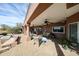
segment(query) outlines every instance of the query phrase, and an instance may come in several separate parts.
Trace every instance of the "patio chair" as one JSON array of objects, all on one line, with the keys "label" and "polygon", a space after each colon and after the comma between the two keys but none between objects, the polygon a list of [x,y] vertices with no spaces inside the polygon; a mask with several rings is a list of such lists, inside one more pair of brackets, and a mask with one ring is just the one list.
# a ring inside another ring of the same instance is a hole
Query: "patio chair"
[{"label": "patio chair", "polygon": [[55,34],[51,32],[48,36],[48,37],[52,42],[55,38],[56,40],[56,35]]},{"label": "patio chair", "polygon": [[13,47],[11,46],[15,43],[14,42],[18,43],[16,41],[18,38],[18,36],[13,36],[15,37],[12,37],[8,40],[2,44],[1,43],[1,47],[9,46]]},{"label": "patio chair", "polygon": [[6,35],[8,36],[2,36],[0,37],[1,43],[2,44],[11,38],[11,35]]},{"label": "patio chair", "polygon": [[2,36],[4,35],[0,35],[0,39]]},{"label": "patio chair", "polygon": [[[20,43],[20,39],[19,41],[20,37],[18,36],[11,36],[8,40],[3,43],[2,44],[0,39],[0,53],[2,53],[6,51],[15,46],[15,45]],[[4,39],[5,39],[5,38],[4,37]]]},{"label": "patio chair", "polygon": [[49,40],[45,37],[40,37],[38,38],[39,44],[39,48],[42,43],[45,43]]},{"label": "patio chair", "polygon": [[2,52],[6,50],[9,50],[10,48],[11,47],[7,47],[3,48],[0,48],[0,52]]}]

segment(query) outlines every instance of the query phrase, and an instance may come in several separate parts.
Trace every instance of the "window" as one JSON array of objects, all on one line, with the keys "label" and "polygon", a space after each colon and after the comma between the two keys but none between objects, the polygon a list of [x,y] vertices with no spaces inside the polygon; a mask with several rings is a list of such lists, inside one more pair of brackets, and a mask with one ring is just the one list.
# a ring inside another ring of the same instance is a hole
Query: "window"
[{"label": "window", "polygon": [[64,33],[64,26],[57,26],[53,27],[53,32],[56,33]]}]

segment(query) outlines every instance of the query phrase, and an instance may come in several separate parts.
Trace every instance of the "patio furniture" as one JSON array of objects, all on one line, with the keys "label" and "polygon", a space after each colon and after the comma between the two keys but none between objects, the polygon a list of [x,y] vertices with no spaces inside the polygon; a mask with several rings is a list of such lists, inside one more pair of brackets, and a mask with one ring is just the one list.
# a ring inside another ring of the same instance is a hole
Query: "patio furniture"
[{"label": "patio furniture", "polygon": [[31,40],[35,39],[34,38],[34,34],[31,33],[30,36],[31,36]]},{"label": "patio furniture", "polygon": [[4,36],[8,34],[6,33],[0,33],[0,35],[4,35]]},{"label": "patio furniture", "polygon": [[2,36],[4,35],[0,35],[0,39]]},{"label": "patio furniture", "polygon": [[45,43],[49,40],[45,37],[41,36],[38,37],[39,45],[39,46],[43,43]]},{"label": "patio furniture", "polygon": [[11,35],[4,36],[2,35],[0,39],[2,44],[11,38]]},{"label": "patio furniture", "polygon": [[18,45],[19,43],[20,45],[20,39],[22,38],[18,36],[16,41]]},{"label": "patio furniture", "polygon": [[10,49],[10,47],[6,47],[4,48],[0,48],[0,52],[2,52],[6,50]]},{"label": "patio furniture", "polygon": [[47,38],[51,40],[52,41],[57,38],[55,34],[51,32],[51,34],[50,32]]},{"label": "patio furniture", "polygon": [[14,36],[12,37],[8,40],[2,44],[1,43],[1,47],[9,46],[13,47],[12,46],[15,42],[17,44],[16,40],[18,39],[18,36]]}]

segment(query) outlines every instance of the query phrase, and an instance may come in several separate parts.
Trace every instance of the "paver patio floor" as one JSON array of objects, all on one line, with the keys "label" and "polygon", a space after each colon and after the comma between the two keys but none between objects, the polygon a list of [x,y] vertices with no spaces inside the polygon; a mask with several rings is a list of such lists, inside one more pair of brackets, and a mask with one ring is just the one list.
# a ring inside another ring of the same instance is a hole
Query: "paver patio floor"
[{"label": "paver patio floor", "polygon": [[[46,44],[42,44],[39,48],[38,45],[38,44],[37,42],[34,46],[34,40],[29,40],[28,42],[25,38],[27,37],[24,35],[22,35],[21,42],[20,44],[16,46],[5,52],[1,54],[0,55],[3,56],[57,56],[57,51],[56,50],[55,43],[50,41],[49,39],[48,41]],[[77,55],[74,51],[72,54],[69,52],[68,54],[64,52],[66,51],[63,50],[63,48],[61,48],[65,54],[65,55],[69,55],[67,54],[71,55]],[[73,53],[74,53],[75,54],[73,54]]]}]

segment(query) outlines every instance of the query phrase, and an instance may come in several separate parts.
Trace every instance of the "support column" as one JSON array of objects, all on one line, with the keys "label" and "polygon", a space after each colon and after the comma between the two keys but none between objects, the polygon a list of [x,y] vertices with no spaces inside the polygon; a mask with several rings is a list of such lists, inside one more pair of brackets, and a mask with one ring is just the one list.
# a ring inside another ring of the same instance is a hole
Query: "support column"
[{"label": "support column", "polygon": [[22,28],[24,35],[26,35],[27,27],[25,24]]},{"label": "support column", "polygon": [[27,33],[27,40],[30,40],[30,24],[25,25],[27,26],[26,35]]},{"label": "support column", "polygon": [[24,26],[22,26],[22,31],[24,35]]},{"label": "support column", "polygon": [[29,28],[30,26],[31,25],[27,24],[27,36],[31,35],[30,34],[29,30],[31,30]]},{"label": "support column", "polygon": [[24,33],[26,36],[26,29],[27,29],[25,24],[24,29]]}]

